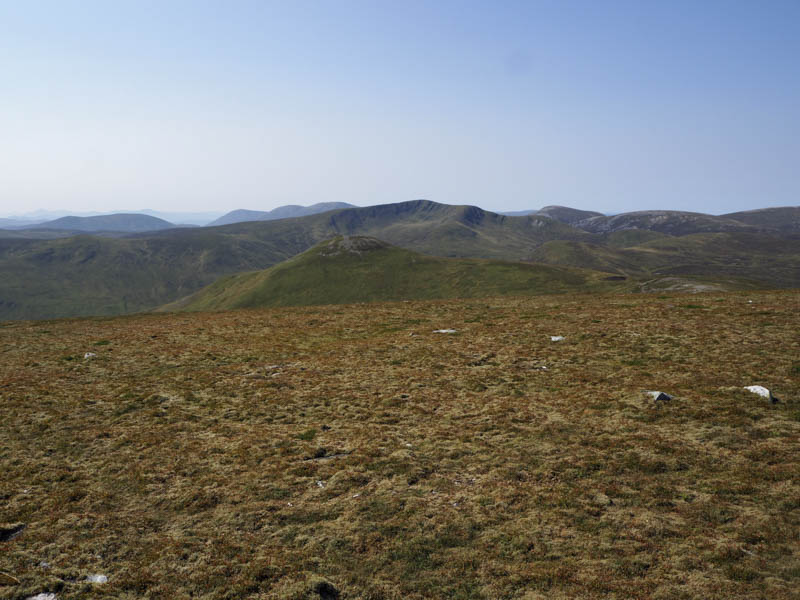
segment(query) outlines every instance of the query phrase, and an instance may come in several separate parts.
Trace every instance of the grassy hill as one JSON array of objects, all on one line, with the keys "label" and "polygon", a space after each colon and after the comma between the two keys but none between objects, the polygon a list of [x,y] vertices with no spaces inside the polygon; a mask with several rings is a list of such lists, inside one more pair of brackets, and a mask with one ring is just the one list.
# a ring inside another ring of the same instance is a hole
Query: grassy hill
[{"label": "grassy hill", "polygon": [[298,256],[264,271],[238,274],[222,278],[188,298],[164,307],[168,310],[221,310],[246,307],[333,304],[395,300],[480,297],[504,295],[521,295],[620,290],[620,281],[608,280],[609,274],[566,267],[473,259],[459,259],[432,257],[389,245],[374,238],[341,236],[320,244]]},{"label": "grassy hill", "polygon": [[[20,583],[0,586],[0,598],[19,600],[50,591],[60,598],[223,598],[339,600],[453,598],[465,600],[576,598],[795,600],[800,583],[800,358],[797,353],[800,293],[794,291],[721,294],[576,295],[242,310],[216,313],[150,314],[111,318],[1,324],[0,531],[19,534],[0,544],[0,570]],[[742,389],[764,384],[780,399],[775,405]],[[643,390],[664,390],[674,400],[656,403]],[[86,583],[91,574],[106,575],[107,584]]]}]

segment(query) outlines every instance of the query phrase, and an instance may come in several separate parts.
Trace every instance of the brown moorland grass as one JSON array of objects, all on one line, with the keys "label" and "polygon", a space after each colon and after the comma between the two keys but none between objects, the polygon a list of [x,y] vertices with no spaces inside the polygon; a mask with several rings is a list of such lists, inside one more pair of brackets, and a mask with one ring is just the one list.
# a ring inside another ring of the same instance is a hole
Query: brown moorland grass
[{"label": "brown moorland grass", "polygon": [[[800,292],[679,295],[560,296],[293,308],[0,324],[0,530],[28,527],[0,545],[0,598],[24,598],[46,591],[63,598],[488,598],[798,598],[800,583]],[[765,384],[781,399],[774,405],[741,389],[748,384]],[[641,392],[661,389],[675,398],[657,405]],[[105,574],[108,583],[87,583],[90,574]]]}]

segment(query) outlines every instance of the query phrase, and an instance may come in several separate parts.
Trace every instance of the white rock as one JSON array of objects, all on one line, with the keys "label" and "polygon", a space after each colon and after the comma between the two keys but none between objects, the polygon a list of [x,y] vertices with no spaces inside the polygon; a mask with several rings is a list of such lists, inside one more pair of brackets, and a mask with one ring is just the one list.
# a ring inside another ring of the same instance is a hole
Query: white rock
[{"label": "white rock", "polygon": [[555,336],[550,336],[550,338],[552,342],[556,342],[561,341],[565,339],[564,336],[557,335]]},{"label": "white rock", "polygon": [[437,330],[434,330],[434,334],[435,333],[449,334],[456,333],[456,330],[454,329],[441,329]]},{"label": "white rock", "polygon": [[92,358],[96,356],[96,353],[88,352],[87,351],[84,355],[84,359],[88,359]]},{"label": "white rock", "polygon": [[646,391],[645,393],[651,397],[656,401],[662,402],[672,400],[672,396],[663,392],[659,391]]},{"label": "white rock", "polygon": [[102,584],[108,582],[108,576],[101,574],[91,574],[86,577],[86,581],[90,583],[95,583]]},{"label": "white rock", "polygon": [[772,394],[770,390],[762,386],[758,385],[754,385],[750,386],[746,386],[744,389],[752,393],[760,396],[773,402],[777,402],[777,400]]},{"label": "white rock", "polygon": [[26,600],[57,600],[56,594],[52,593],[40,593],[36,595],[26,598]]},{"label": "white rock", "polygon": [[324,482],[320,480],[316,482],[316,483],[319,488],[324,488]]}]

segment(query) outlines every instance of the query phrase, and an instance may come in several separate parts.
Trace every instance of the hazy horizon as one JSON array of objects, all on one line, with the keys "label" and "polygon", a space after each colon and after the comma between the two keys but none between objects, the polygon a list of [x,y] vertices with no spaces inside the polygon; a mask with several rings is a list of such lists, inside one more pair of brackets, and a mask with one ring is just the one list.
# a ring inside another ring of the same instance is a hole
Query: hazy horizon
[{"label": "hazy horizon", "polygon": [[[242,207],[228,210],[206,211],[191,211],[159,210],[146,208],[140,209],[125,209],[104,211],[70,211],[66,209],[54,209],[50,210],[40,209],[21,214],[0,212],[0,218],[9,219],[17,218],[22,220],[42,218],[47,219],[55,219],[64,216],[96,216],[112,214],[146,214],[151,213],[164,218],[171,215],[193,217],[188,223],[196,224],[203,223],[205,217],[209,222],[234,210],[247,210],[267,212],[278,207],[273,207],[266,209]],[[499,209],[490,209],[480,205],[474,205],[487,210],[500,213],[521,212],[541,209],[548,205],[526,209],[515,209],[511,210]],[[720,215],[729,212],[736,212],[797,205],[776,205],[741,209],[723,212],[717,211],[706,214]],[[637,209],[633,211],[606,211],[589,208],[580,208],[584,210],[592,210],[610,216],[624,212],[633,212],[646,209]],[[645,210],[678,210],[662,208]],[[399,200],[398,202],[418,200],[420,199]],[[701,210],[685,212],[707,212]],[[373,205],[353,205],[359,207]]]},{"label": "hazy horizon", "polygon": [[20,216],[37,210],[108,213],[144,206],[160,212],[224,213],[237,208],[266,211],[282,205],[339,201],[364,206],[424,198],[447,204],[469,204],[495,211],[530,210],[553,204],[608,213],[655,209],[721,213],[799,204],[800,124],[800,36],[796,35],[800,3],[777,0],[760,4],[593,2],[326,2],[116,2],[47,0],[36,3],[5,3],[0,10],[6,32],[0,42],[0,66],[6,75],[0,101],[0,216]]}]

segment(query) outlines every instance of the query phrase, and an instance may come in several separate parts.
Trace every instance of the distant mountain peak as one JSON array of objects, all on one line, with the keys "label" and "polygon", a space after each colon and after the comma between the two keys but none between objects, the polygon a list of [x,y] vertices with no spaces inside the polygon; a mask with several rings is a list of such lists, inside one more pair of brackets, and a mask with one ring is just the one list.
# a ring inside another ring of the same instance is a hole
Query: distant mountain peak
[{"label": "distant mountain peak", "polygon": [[57,219],[24,227],[27,229],[46,229],[91,232],[109,231],[135,233],[161,230],[175,228],[176,225],[165,220],[145,214],[116,213],[114,214],[100,215],[84,217],[76,216],[67,216]]},{"label": "distant mountain peak", "polygon": [[208,224],[208,226],[219,226],[242,222],[257,221],[265,221],[306,216],[346,208],[354,208],[354,205],[343,202],[322,202],[310,206],[290,205],[281,206],[269,211],[260,211],[241,209],[237,209],[229,212]]}]

